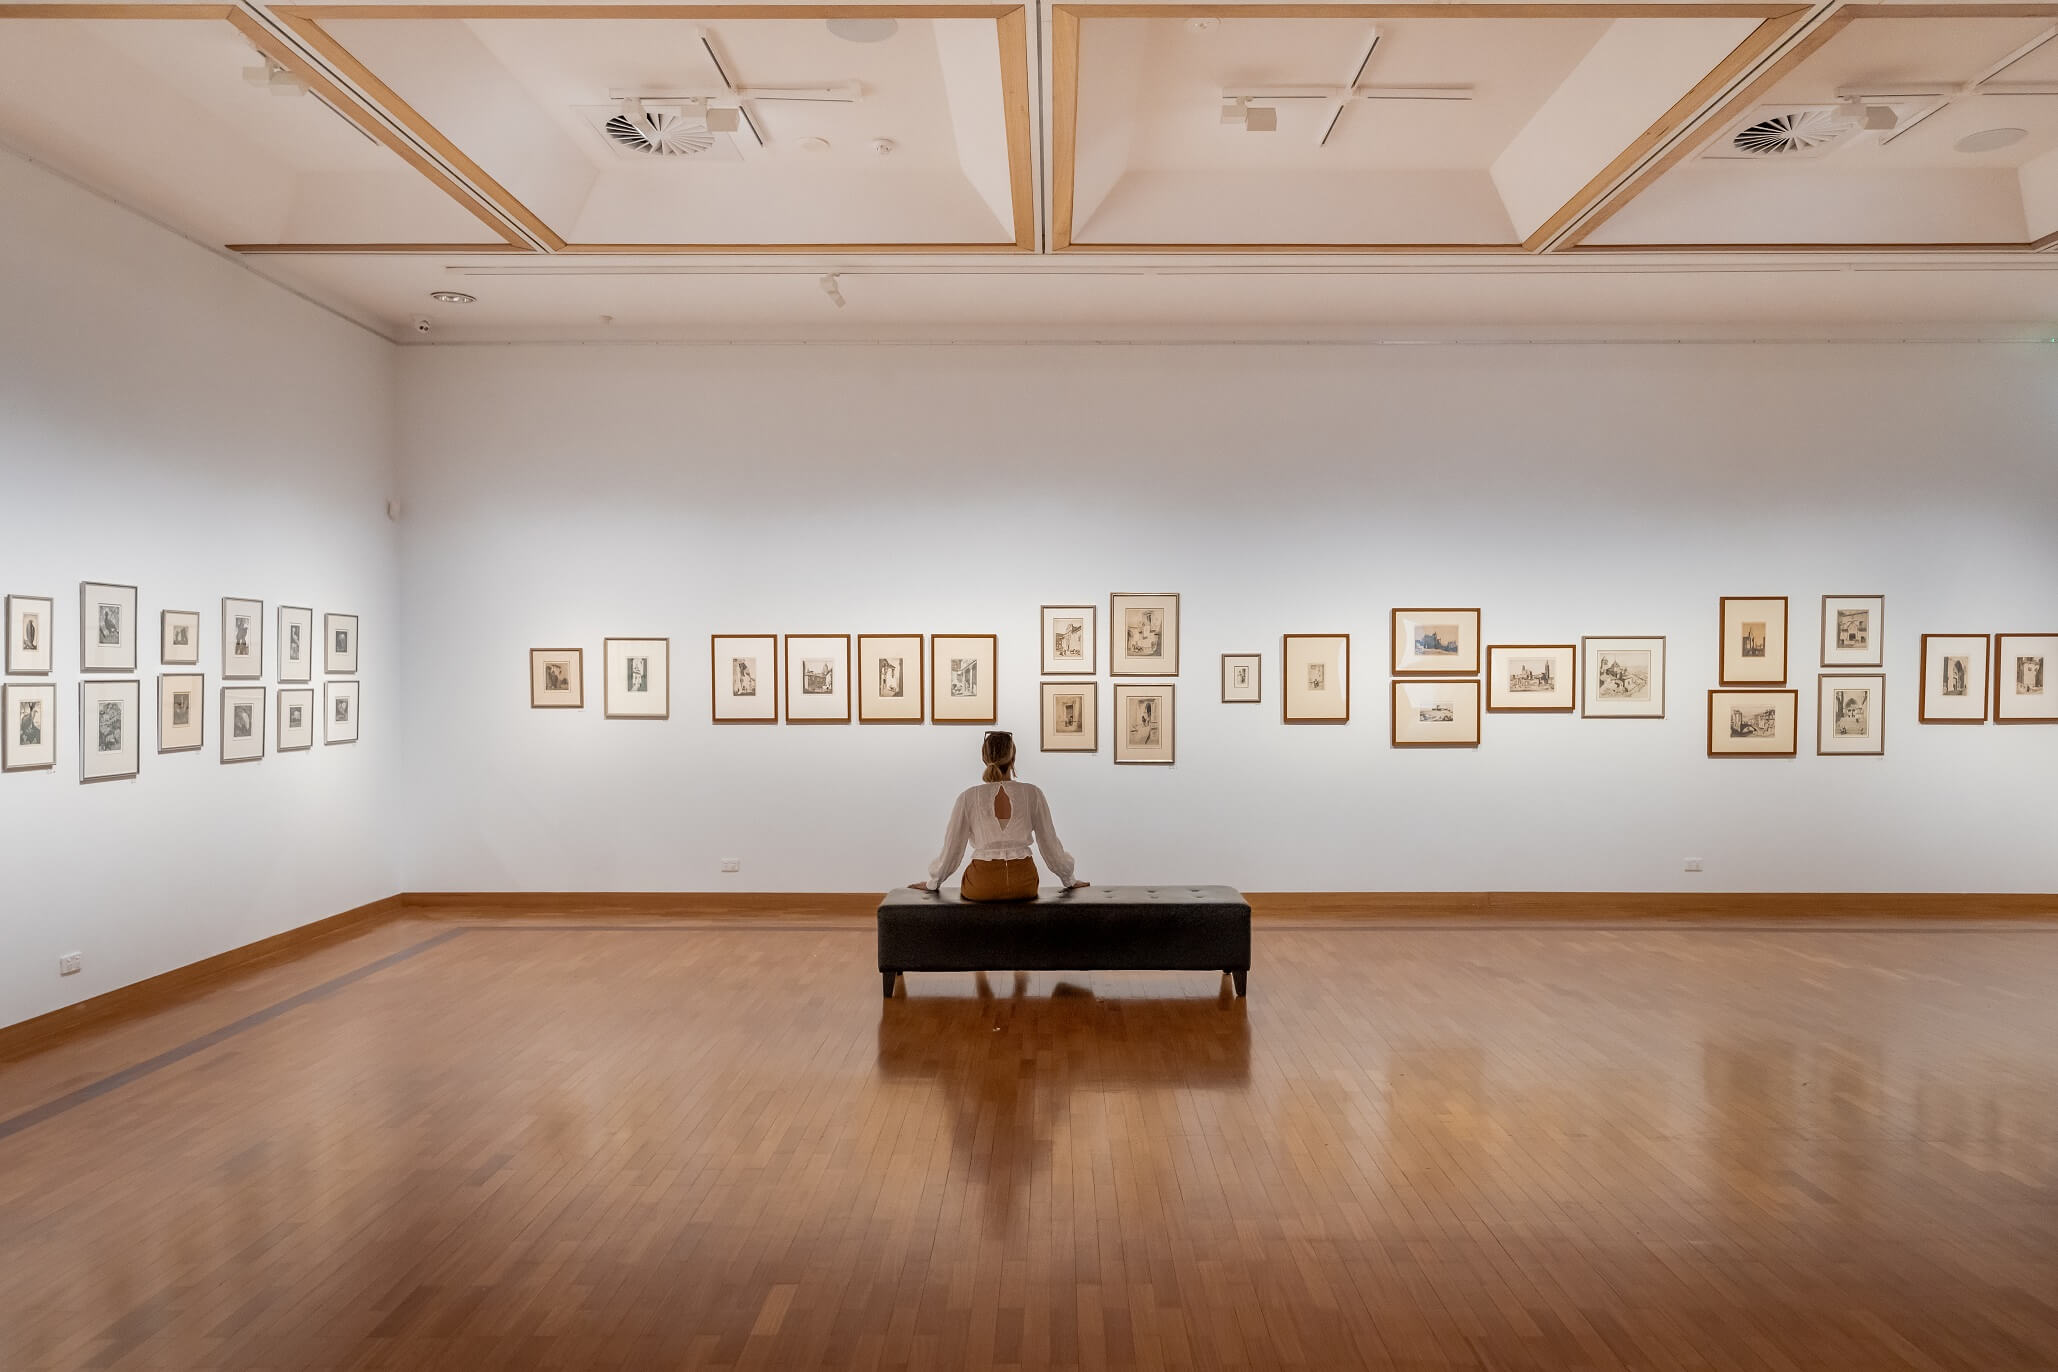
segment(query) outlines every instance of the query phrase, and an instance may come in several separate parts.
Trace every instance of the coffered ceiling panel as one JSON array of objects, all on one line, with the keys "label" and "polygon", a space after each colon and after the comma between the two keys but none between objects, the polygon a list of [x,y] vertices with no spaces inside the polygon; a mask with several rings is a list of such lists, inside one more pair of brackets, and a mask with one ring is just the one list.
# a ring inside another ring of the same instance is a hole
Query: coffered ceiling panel
[{"label": "coffered ceiling panel", "polygon": [[343,245],[359,251],[425,245],[510,250],[511,239],[494,216],[383,127],[362,105],[299,59],[242,11],[219,6],[0,6],[0,139],[204,241],[228,246]]},{"label": "coffered ceiling panel", "polygon": [[1034,248],[1024,11],[1014,6],[907,10],[648,6],[633,9],[540,5],[513,9],[459,6],[282,8],[276,12],[297,35],[552,251],[636,251],[851,247],[873,250]]}]

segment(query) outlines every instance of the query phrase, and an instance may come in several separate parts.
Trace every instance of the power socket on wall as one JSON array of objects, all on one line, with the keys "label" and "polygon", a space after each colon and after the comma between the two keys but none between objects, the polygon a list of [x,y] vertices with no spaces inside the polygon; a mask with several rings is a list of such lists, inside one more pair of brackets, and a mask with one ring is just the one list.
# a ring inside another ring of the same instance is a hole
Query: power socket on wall
[{"label": "power socket on wall", "polygon": [[67,976],[82,973],[83,952],[73,952],[68,954],[61,955],[59,959],[59,976]]},{"label": "power socket on wall", "polygon": [[1684,863],[1684,871],[1690,873],[1698,873],[1703,871],[1703,864],[1700,858],[1685,858]]},{"label": "power socket on wall", "polygon": [[721,859],[720,870],[724,873],[740,873],[740,859],[732,858]]}]

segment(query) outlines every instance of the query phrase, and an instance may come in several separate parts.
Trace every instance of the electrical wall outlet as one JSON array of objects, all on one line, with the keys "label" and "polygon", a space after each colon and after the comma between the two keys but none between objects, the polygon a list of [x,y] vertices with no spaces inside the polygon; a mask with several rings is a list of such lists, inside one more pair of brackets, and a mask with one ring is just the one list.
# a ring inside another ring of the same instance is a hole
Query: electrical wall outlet
[{"label": "electrical wall outlet", "polygon": [[82,972],[83,955],[80,951],[59,956],[59,976],[68,976]]},{"label": "electrical wall outlet", "polygon": [[1685,858],[1684,863],[1684,871],[1691,873],[1700,873],[1703,869],[1702,859],[1697,858]]},{"label": "electrical wall outlet", "polygon": [[721,859],[720,870],[724,873],[740,873],[740,859],[732,858]]}]

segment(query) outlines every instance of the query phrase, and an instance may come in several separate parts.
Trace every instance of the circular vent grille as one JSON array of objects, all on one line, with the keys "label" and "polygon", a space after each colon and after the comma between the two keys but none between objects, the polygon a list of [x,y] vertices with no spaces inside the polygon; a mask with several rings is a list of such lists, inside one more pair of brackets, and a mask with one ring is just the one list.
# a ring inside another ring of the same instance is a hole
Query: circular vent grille
[{"label": "circular vent grille", "polygon": [[607,119],[603,127],[608,136],[618,144],[633,151],[656,157],[688,157],[703,153],[714,147],[716,140],[699,121],[690,122],[678,112],[651,109],[637,119],[619,113]]},{"label": "circular vent grille", "polygon": [[1749,124],[1734,134],[1731,141],[1737,151],[1754,157],[1773,157],[1813,151],[1842,137],[1849,129],[1848,123],[1837,115],[1821,110],[1803,110],[1784,113]]}]

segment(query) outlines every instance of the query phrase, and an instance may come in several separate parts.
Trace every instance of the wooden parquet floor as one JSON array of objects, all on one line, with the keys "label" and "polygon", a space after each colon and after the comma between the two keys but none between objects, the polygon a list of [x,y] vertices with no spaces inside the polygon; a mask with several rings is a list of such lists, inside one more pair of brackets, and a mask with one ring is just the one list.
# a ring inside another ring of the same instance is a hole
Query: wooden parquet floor
[{"label": "wooden parquet floor", "polygon": [[581,926],[491,919],[400,922],[0,1069],[0,1369],[1071,1367],[1617,1369],[2058,1369],[2058,928],[1868,928],[1259,927],[1248,1001],[1202,974],[922,975],[882,1003],[868,926],[607,920]]}]

